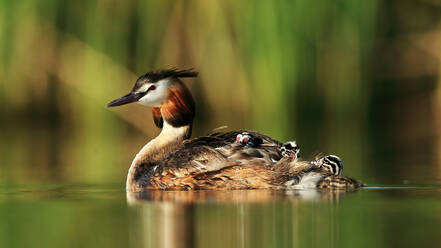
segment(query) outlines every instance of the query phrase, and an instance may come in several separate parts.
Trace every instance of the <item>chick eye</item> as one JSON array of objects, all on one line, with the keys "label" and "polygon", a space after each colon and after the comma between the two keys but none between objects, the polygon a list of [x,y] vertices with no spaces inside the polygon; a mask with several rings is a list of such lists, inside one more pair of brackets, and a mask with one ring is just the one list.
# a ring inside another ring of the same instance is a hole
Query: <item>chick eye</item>
[{"label": "chick eye", "polygon": [[157,86],[153,85],[149,87],[148,91],[152,91],[156,89],[156,87]]}]

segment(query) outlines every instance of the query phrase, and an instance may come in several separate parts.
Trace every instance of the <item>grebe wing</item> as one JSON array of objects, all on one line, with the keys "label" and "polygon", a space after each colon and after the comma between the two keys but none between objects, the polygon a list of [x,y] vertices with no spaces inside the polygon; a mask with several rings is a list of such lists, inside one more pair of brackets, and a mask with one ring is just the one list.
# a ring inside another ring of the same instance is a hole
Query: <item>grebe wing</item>
[{"label": "grebe wing", "polygon": [[256,167],[272,167],[275,162],[281,159],[281,155],[279,150],[280,142],[274,140],[264,135],[254,132],[249,132],[254,136],[262,139],[263,143],[256,147],[250,147],[244,146],[235,142],[236,136],[243,131],[234,131],[225,133],[216,133],[188,140],[184,142],[182,147],[176,151],[172,153],[161,162],[159,167],[167,174],[171,174],[177,177],[182,177],[188,175],[206,173],[220,170],[227,167],[233,166]]}]

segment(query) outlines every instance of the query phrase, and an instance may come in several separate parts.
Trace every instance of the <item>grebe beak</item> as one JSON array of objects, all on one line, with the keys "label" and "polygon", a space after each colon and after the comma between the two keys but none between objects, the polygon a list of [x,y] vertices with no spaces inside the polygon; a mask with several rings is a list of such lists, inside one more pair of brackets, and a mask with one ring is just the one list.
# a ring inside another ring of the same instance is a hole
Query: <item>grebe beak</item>
[{"label": "grebe beak", "polygon": [[141,92],[139,93],[135,93],[131,92],[119,98],[112,101],[105,106],[110,107],[118,106],[134,102],[138,101],[139,99],[143,97],[146,93]]}]

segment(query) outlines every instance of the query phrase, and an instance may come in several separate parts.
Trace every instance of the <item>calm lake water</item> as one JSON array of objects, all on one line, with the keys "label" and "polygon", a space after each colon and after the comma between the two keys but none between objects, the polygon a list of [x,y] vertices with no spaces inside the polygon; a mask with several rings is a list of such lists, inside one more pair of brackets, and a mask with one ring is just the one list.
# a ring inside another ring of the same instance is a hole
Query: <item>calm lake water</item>
[{"label": "calm lake water", "polygon": [[58,185],[44,185],[32,187],[0,187],[0,247],[370,247],[441,247],[441,186],[415,186],[371,187],[348,193],[338,192],[302,191],[264,191],[258,190],[244,191],[152,192],[137,194],[126,194],[122,186]]}]

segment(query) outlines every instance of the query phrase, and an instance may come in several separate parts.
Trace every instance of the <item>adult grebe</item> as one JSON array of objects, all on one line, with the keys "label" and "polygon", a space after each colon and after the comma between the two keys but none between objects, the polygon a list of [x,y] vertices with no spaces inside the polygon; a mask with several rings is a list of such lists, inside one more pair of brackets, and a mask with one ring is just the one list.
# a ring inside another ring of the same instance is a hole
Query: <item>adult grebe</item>
[{"label": "adult grebe", "polygon": [[326,187],[353,188],[360,186],[349,180],[339,180],[339,184],[333,181],[333,177],[346,178],[339,176],[343,167],[341,161],[337,156],[338,161],[331,155],[318,158],[311,162],[298,160],[299,148],[295,142],[288,142],[283,144],[261,133],[245,131],[219,132],[196,138],[190,139],[193,119],[195,114],[195,103],[189,91],[179,78],[196,77],[198,73],[194,71],[170,69],[149,72],[139,77],[130,93],[111,102],[106,106],[111,107],[136,102],[152,108],[154,123],[162,130],[158,136],[149,142],[138,152],[129,169],[126,186],[128,191],[141,191],[153,189],[172,190],[213,189],[237,189]]}]

